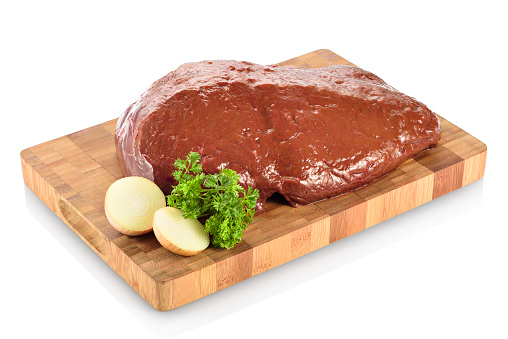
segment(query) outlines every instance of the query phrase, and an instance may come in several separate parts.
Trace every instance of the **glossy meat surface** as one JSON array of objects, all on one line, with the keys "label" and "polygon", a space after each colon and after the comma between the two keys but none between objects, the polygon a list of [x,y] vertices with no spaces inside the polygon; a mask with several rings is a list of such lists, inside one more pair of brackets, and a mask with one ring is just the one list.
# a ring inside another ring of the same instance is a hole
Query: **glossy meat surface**
[{"label": "glossy meat surface", "polygon": [[175,159],[185,157],[191,150],[201,153],[203,170],[213,174],[228,166],[239,174],[241,183],[259,189],[258,209],[262,209],[264,201],[275,192],[280,192],[292,206],[304,205],[341,194],[366,184],[394,169],[408,158],[436,144],[440,136],[440,125],[438,117],[420,102],[393,89],[375,75],[356,67],[339,65],[315,69],[298,69],[275,66],[265,66],[235,61],[205,61],[185,64],[154,83],[118,120],[116,135],[117,151],[125,175],[137,175],[151,179],[167,194],[176,183],[171,175]]}]

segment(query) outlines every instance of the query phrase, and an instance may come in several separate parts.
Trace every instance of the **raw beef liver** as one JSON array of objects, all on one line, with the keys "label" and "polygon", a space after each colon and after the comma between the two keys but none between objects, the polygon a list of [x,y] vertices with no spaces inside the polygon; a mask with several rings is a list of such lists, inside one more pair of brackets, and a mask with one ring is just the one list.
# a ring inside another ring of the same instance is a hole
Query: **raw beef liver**
[{"label": "raw beef liver", "polygon": [[300,69],[221,60],[185,64],[154,83],[118,120],[116,135],[117,151],[125,176],[136,175],[152,179],[167,195],[176,183],[172,175],[175,158],[183,158],[191,151],[200,152],[204,172],[215,173],[226,167],[234,170],[239,174],[241,183],[258,189],[260,193],[257,209],[262,209],[264,201],[275,192],[280,192],[292,206],[303,205],[338,195],[366,184],[394,169],[410,157],[436,144],[440,136],[440,123],[438,117],[420,102],[392,88],[375,75],[356,67],[339,65],[315,69]]}]

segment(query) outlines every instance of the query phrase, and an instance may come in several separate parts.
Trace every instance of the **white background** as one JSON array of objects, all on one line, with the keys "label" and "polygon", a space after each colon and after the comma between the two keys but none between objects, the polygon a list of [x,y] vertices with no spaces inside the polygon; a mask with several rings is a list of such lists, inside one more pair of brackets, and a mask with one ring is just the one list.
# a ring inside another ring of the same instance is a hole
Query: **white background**
[{"label": "white background", "polygon": [[[317,1],[267,2],[190,1],[185,5],[159,1],[2,1],[0,7],[0,71],[2,170],[1,203],[3,232],[0,243],[2,263],[0,336],[23,338],[40,337],[65,338],[198,337],[259,338],[280,336],[295,338],[332,336],[346,338],[508,338],[508,253],[506,160],[508,111],[506,10],[502,1],[367,1],[329,2]],[[489,146],[485,178],[418,208],[272,270],[180,308],[166,312],[156,312],[24,186],[18,153],[23,149],[118,117],[151,83],[183,63],[208,59],[234,59],[266,64],[280,62],[324,47],[379,75],[395,88],[415,97]]]}]

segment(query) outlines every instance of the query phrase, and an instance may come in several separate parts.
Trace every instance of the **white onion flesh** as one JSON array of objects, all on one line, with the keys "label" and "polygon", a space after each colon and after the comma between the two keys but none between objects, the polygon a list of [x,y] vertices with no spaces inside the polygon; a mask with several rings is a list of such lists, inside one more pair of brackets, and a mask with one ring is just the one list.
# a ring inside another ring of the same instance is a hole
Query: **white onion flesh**
[{"label": "white onion flesh", "polygon": [[130,177],[125,177],[114,182],[109,188],[106,194],[105,201],[105,213],[111,225],[120,232],[129,235],[139,235],[147,233],[152,230],[153,220],[154,214],[157,210],[166,206],[165,196],[158,186],[150,180],[140,177],[132,176]]},{"label": "white onion flesh", "polygon": [[188,256],[194,255],[202,251],[208,247],[210,242],[210,238],[203,225],[196,219],[185,219],[181,210],[171,207],[166,207],[156,211],[153,221],[153,230],[156,237],[163,247],[177,254]]}]

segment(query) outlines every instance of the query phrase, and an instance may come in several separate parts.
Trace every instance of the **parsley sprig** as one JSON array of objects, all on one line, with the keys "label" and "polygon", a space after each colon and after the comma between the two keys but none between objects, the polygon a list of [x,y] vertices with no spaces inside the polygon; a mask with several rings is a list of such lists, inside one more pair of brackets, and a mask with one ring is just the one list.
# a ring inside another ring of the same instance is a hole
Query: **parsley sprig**
[{"label": "parsley sprig", "polygon": [[246,192],[243,187],[238,184],[239,176],[234,170],[225,168],[216,174],[207,174],[202,172],[199,152],[190,152],[184,160],[176,159],[175,164],[176,170],[172,173],[178,184],[173,189],[170,195],[166,196],[168,205],[182,210],[184,218],[195,218],[208,217],[205,224],[205,231],[212,236],[211,241],[214,246],[230,249],[242,240],[243,232],[252,221],[254,217],[256,202],[259,197],[259,190],[248,187]]}]

